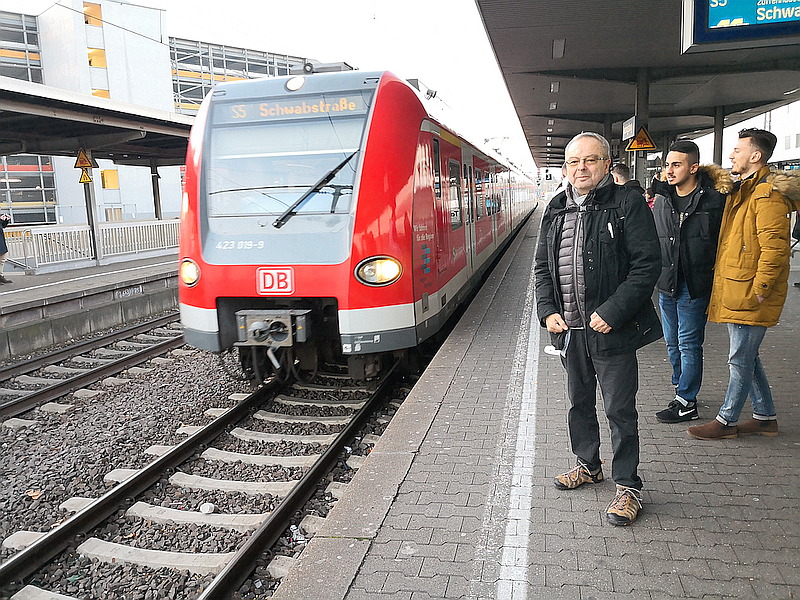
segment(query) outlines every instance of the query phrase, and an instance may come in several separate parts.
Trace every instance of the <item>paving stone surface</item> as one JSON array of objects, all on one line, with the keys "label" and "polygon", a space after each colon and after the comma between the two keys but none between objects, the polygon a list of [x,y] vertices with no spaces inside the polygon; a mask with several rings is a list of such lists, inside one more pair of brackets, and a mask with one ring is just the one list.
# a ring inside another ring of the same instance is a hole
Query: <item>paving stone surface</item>
[{"label": "paving stone surface", "polygon": [[[395,419],[386,434],[405,443],[410,465],[388,504],[379,528],[368,534],[369,546],[344,596],[350,600],[446,598],[564,599],[783,598],[800,597],[800,483],[796,475],[800,450],[800,288],[791,286],[780,324],[768,331],[760,352],[776,401],[780,435],[773,438],[754,436],[716,442],[696,440],[685,433],[688,426],[712,420],[721,404],[728,383],[726,326],[709,323],[706,333],[704,379],[698,405],[701,419],[688,424],[659,424],[654,415],[672,399],[671,372],[663,339],[639,351],[640,476],[644,479],[644,511],[631,527],[614,527],[605,522],[605,509],[615,492],[611,479],[566,492],[555,489],[551,478],[574,465],[567,436],[565,375],[558,357],[543,353],[548,334],[533,321],[532,264],[539,221],[535,216],[519,237],[515,254],[483,288],[400,412],[413,411],[415,419]],[[314,542],[333,544],[336,552],[365,537],[325,537],[325,527],[300,560],[320,561],[313,552]],[[611,453],[608,424],[599,401],[603,457],[609,478]],[[372,475],[380,470],[380,460],[397,460],[379,444],[364,465]],[[344,497],[349,504],[370,503],[361,485],[358,499]],[[795,257],[789,283],[800,280],[800,265]],[[749,401],[741,418],[751,417]]]}]

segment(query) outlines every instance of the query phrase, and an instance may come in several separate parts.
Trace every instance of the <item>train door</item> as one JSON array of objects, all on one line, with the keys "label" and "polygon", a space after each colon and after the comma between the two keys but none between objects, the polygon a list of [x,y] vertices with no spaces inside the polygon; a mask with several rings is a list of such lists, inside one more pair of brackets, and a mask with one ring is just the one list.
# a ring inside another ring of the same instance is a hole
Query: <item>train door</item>
[{"label": "train door", "polygon": [[497,207],[497,178],[495,166],[491,166],[488,178],[489,180],[489,185],[487,205],[487,213],[491,218],[493,239],[497,241],[497,221],[496,217]]},{"label": "train door", "polygon": [[464,197],[466,206],[465,215],[465,238],[468,274],[472,274],[474,270],[474,259],[476,252],[475,211],[475,199],[473,175],[473,168],[471,164],[471,157],[465,155],[463,165],[463,181],[465,189]]}]

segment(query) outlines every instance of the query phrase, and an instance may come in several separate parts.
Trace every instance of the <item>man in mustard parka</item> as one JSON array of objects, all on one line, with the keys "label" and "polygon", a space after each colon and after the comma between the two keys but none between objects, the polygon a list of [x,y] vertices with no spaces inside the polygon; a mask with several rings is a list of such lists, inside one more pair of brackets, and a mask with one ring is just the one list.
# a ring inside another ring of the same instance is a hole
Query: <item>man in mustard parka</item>
[{"label": "man in mustard parka", "polygon": [[[732,164],[731,172],[741,178],[727,200],[723,216],[714,271],[714,279],[708,314],[709,321],[727,324],[730,338],[729,363],[730,377],[725,400],[715,420],[689,429],[689,434],[696,438],[710,440],[757,434],[771,436],[778,435],[777,417],[768,381],[758,353],[767,328],[777,324],[787,295],[790,253],[789,228],[793,203],[800,202],[800,177],[787,172],[772,173],[767,164],[778,140],[774,134],[760,129],[745,129],[740,132],[738,141],[730,157]],[[753,418],[739,424],[739,416],[749,394],[753,407]]]}]

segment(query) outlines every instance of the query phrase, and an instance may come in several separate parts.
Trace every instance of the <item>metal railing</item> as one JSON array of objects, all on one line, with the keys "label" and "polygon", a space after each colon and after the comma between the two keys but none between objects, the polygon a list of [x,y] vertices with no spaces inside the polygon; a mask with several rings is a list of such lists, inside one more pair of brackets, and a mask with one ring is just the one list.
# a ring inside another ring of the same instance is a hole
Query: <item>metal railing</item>
[{"label": "metal railing", "polygon": [[[23,264],[29,269],[34,269],[77,261],[96,259],[91,240],[89,225],[62,226],[52,225],[26,227],[11,227],[4,230],[10,260],[18,264]],[[142,221],[103,223],[99,225],[101,241],[100,246],[103,257],[118,257],[126,255],[134,255],[144,252],[173,249],[178,247],[179,229],[179,221],[174,219],[163,221]]]}]

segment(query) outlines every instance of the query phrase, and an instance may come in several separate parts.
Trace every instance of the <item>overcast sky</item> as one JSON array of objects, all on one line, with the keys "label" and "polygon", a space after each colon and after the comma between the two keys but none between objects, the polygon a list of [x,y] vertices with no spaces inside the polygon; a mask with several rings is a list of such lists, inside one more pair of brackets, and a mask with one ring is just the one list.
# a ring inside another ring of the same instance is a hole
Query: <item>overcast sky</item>
[{"label": "overcast sky", "polygon": [[[416,78],[437,92],[437,96],[454,116],[445,121],[478,146],[489,137],[488,147],[495,148],[530,173],[534,167],[523,133],[489,43],[474,0],[307,0],[300,2],[281,0],[140,0],[132,3],[166,10],[168,35],[305,57],[325,62],[346,62],[361,70],[389,70],[404,78]],[[39,14],[54,2],[43,0],[26,0],[24,11],[29,14]],[[0,0],[0,10],[20,12],[19,0]]]}]

